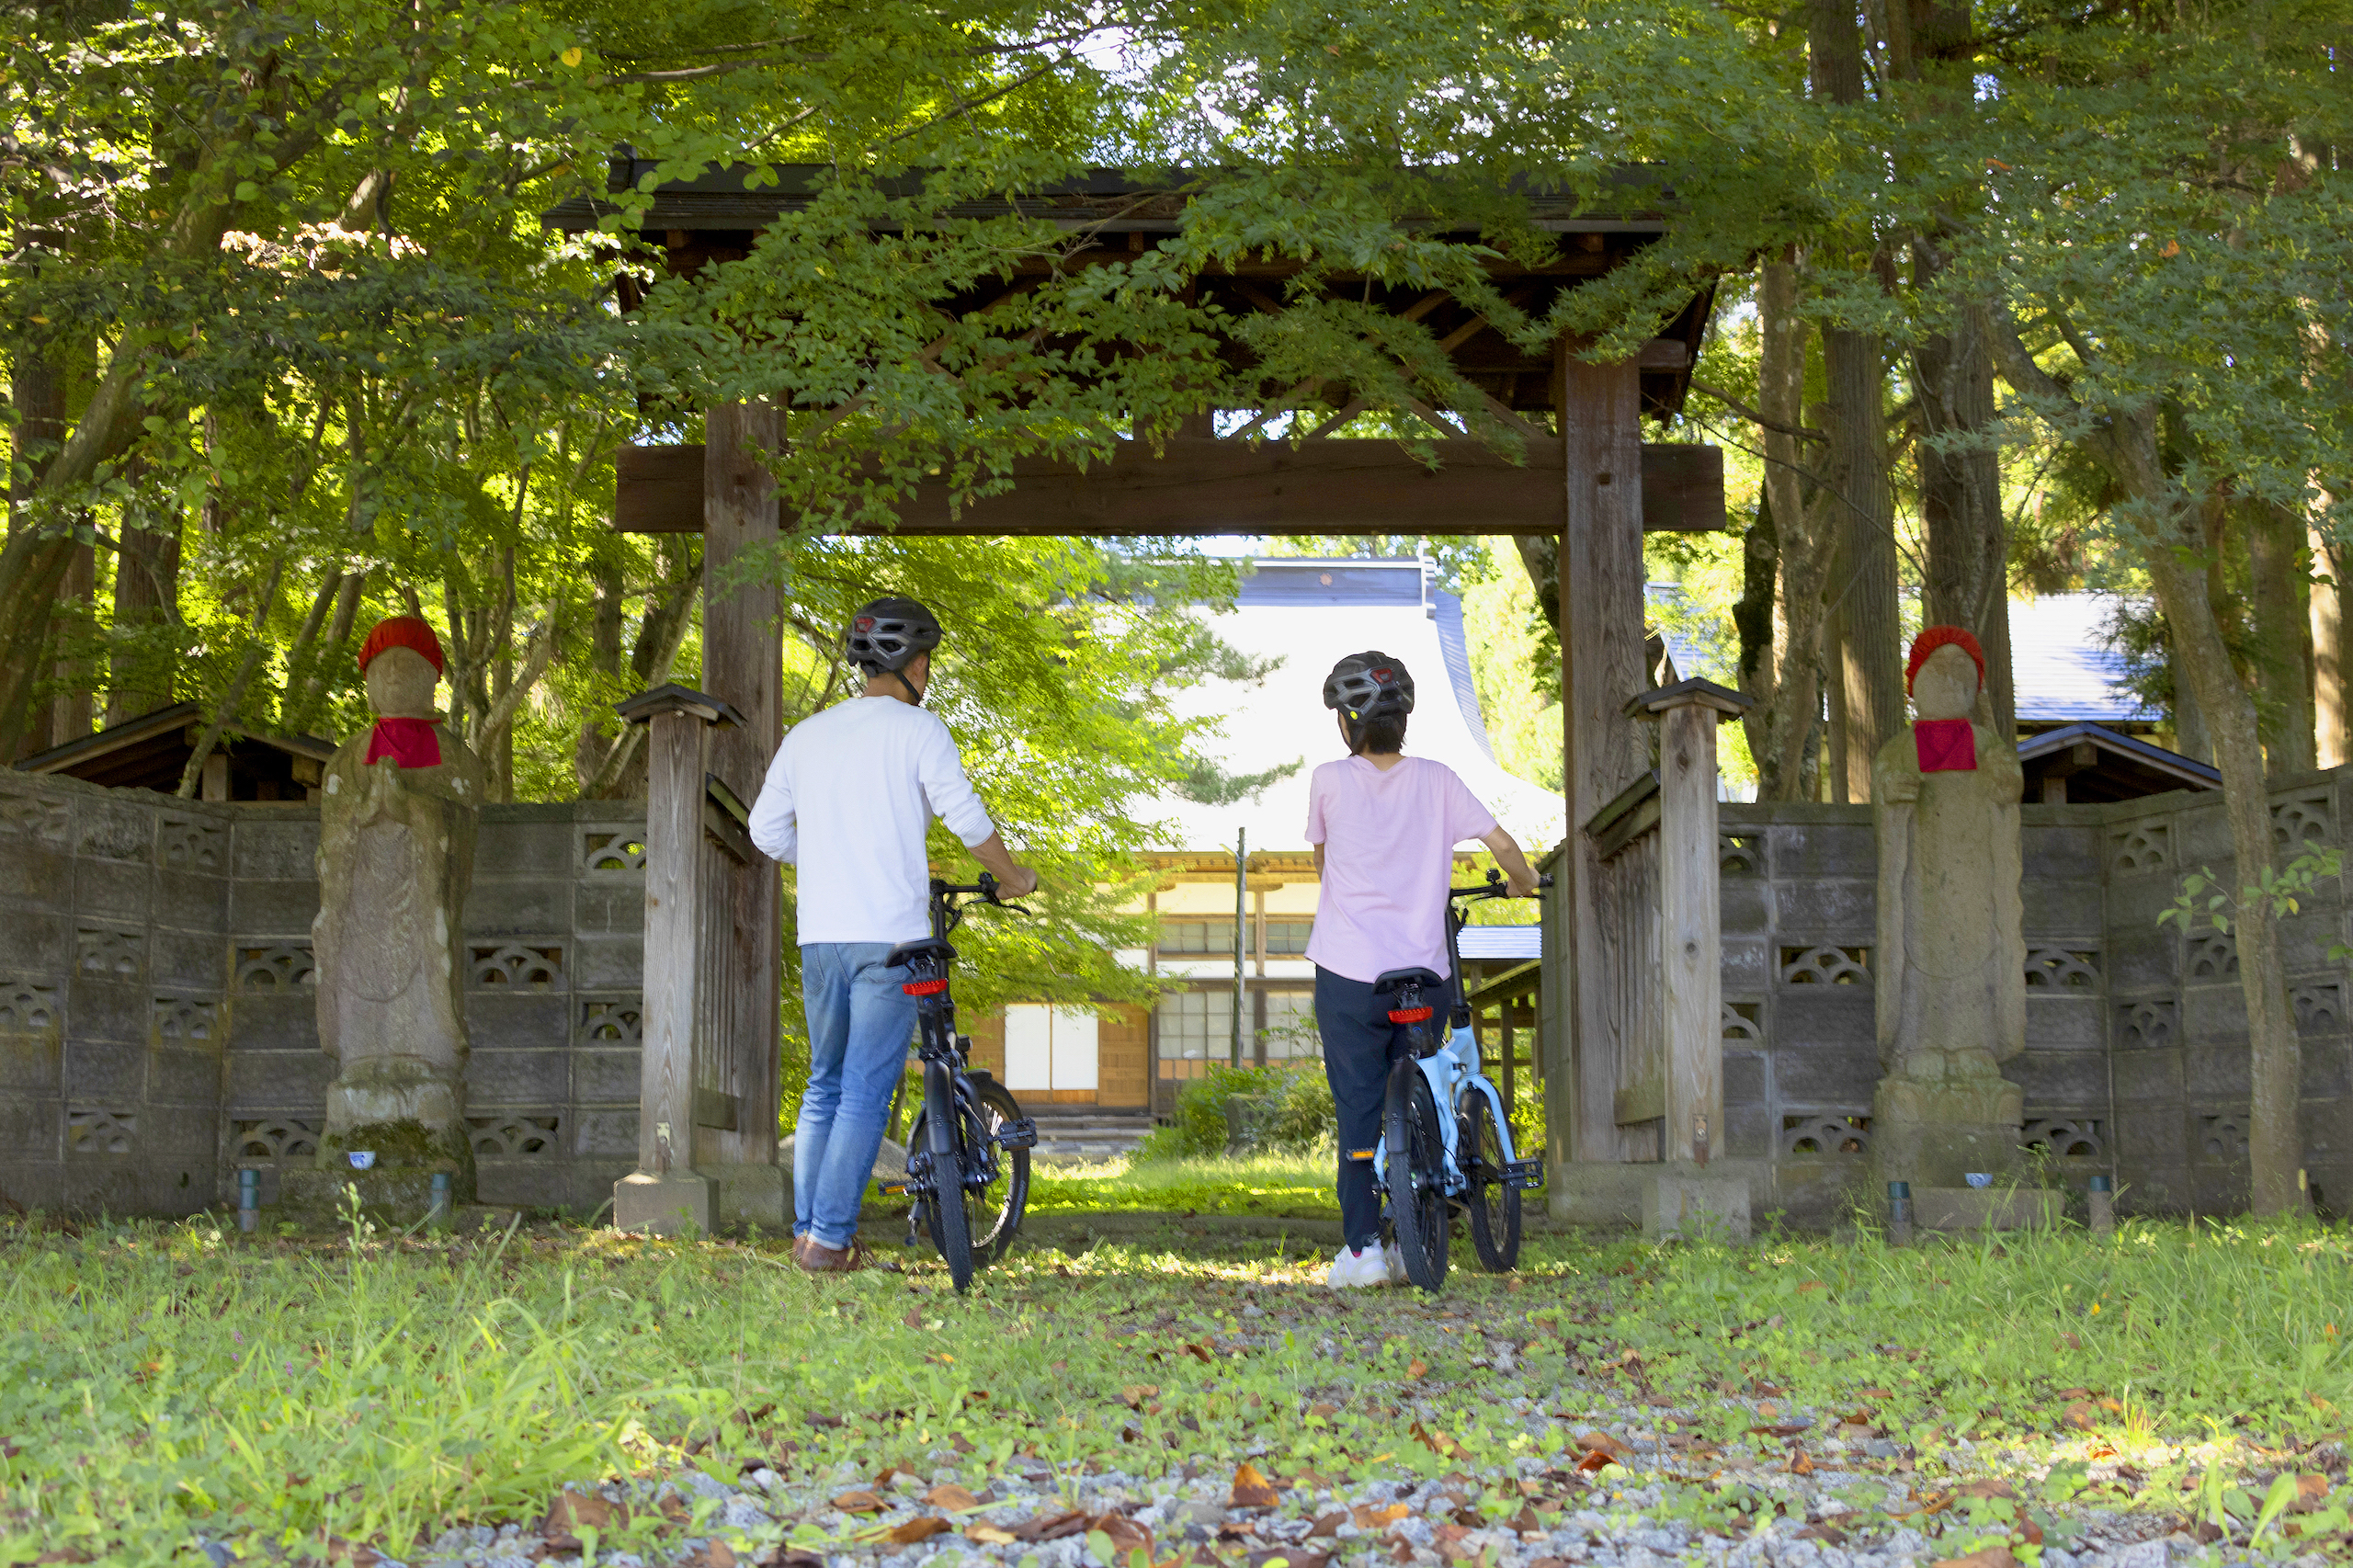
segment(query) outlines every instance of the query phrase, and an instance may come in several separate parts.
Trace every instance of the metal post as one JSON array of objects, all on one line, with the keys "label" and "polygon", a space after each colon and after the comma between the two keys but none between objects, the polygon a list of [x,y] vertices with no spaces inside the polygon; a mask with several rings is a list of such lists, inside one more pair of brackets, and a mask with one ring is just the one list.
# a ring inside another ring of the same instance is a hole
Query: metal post
[{"label": "metal post", "polygon": [[1246,1002],[1246,902],[1245,892],[1246,829],[1237,829],[1237,846],[1235,868],[1234,981],[1233,1012],[1231,1042],[1231,1064],[1238,1069],[1243,1063],[1244,1017]]}]

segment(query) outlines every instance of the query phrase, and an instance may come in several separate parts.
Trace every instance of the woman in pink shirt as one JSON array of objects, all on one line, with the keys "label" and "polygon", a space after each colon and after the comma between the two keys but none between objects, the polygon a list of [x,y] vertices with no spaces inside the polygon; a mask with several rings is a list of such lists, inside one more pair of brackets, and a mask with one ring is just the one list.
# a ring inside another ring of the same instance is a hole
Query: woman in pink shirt
[{"label": "woman in pink shirt", "polygon": [[1393,1243],[1384,1247],[1370,1160],[1351,1155],[1377,1142],[1388,1074],[1404,1033],[1388,1020],[1389,997],[1375,994],[1372,983],[1384,971],[1419,967],[1446,978],[1448,990],[1424,998],[1444,1013],[1456,983],[1449,967],[1444,918],[1455,845],[1475,839],[1491,848],[1515,896],[1531,896],[1539,884],[1519,846],[1450,768],[1437,761],[1401,755],[1415,685],[1402,663],[1374,650],[1339,660],[1324,684],[1324,705],[1335,710],[1349,756],[1320,766],[1312,776],[1307,830],[1322,887],[1308,957],[1316,964],[1314,1007],[1339,1128],[1337,1187],[1346,1240],[1327,1279],[1333,1287],[1381,1285],[1404,1277]]}]

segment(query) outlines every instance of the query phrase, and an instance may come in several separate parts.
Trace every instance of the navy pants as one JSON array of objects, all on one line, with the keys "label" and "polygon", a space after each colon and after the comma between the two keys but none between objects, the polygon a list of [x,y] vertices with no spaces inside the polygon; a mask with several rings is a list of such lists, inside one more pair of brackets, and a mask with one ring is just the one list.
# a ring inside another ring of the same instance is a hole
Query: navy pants
[{"label": "navy pants", "polygon": [[[1387,1084],[1393,1059],[1406,1051],[1407,1031],[1386,1017],[1395,997],[1375,994],[1372,985],[1316,967],[1314,1006],[1327,1078],[1335,1101],[1338,1129],[1337,1190],[1347,1244],[1357,1250],[1380,1244],[1381,1212],[1371,1161],[1350,1155],[1372,1149],[1381,1135]],[[1442,1032],[1454,989],[1450,980],[1434,994],[1426,989],[1422,1001],[1437,1009],[1432,1017]]]}]

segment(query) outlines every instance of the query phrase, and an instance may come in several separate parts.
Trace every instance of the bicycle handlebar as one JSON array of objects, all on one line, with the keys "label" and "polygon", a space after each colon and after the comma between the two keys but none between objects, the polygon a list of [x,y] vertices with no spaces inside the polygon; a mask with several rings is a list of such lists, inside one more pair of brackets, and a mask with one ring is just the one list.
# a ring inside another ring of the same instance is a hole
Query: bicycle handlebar
[{"label": "bicycle handlebar", "polygon": [[[1462,888],[1449,888],[1449,900],[1518,897],[1507,890],[1500,871],[1491,870],[1484,884]],[[1554,880],[1548,874],[1539,876],[1537,882],[1539,890],[1552,888]]]}]

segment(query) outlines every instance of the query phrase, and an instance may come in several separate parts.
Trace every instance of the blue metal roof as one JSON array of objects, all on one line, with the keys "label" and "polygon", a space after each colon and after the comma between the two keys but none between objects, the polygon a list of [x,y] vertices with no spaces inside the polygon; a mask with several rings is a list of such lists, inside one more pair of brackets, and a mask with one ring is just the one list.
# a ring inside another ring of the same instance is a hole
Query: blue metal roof
[{"label": "blue metal roof", "polygon": [[1424,564],[1415,559],[1373,560],[1329,560],[1274,557],[1256,559],[1251,572],[1240,584],[1236,601],[1243,606],[1292,604],[1351,605],[1420,604],[1425,599]]}]

